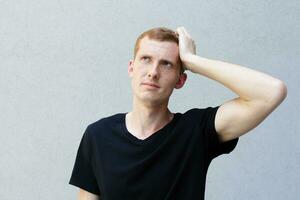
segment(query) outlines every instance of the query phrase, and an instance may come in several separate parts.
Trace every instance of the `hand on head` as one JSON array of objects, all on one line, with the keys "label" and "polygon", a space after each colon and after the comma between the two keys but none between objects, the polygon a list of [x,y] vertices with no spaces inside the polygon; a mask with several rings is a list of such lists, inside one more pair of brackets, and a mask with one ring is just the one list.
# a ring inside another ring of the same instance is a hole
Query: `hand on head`
[{"label": "hand on head", "polygon": [[181,26],[182,27],[178,27],[175,32],[179,39],[179,50],[180,58],[183,63],[185,68],[188,69],[188,67],[186,64],[187,61],[191,55],[196,55],[196,46],[194,41],[190,35],[186,30],[185,28]]}]

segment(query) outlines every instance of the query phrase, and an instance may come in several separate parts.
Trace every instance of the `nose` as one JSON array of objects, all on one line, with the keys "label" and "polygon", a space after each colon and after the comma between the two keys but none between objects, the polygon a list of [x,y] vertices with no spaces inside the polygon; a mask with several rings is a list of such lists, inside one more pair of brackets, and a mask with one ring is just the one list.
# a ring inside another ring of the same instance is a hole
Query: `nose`
[{"label": "nose", "polygon": [[152,77],[154,79],[158,79],[159,77],[159,65],[155,63],[151,66],[151,67],[148,72],[148,77]]}]

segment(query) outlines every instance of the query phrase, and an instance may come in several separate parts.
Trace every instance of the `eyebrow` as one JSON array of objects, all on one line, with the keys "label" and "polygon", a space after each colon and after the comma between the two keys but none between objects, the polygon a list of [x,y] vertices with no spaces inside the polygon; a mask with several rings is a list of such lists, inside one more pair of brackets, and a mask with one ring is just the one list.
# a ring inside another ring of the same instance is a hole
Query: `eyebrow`
[{"label": "eyebrow", "polygon": [[[161,62],[165,62],[169,63],[174,66],[176,65],[173,63],[173,62],[166,59],[162,59],[158,61]],[[141,53],[140,58],[145,57],[154,58],[151,56],[146,54],[142,54]]]}]

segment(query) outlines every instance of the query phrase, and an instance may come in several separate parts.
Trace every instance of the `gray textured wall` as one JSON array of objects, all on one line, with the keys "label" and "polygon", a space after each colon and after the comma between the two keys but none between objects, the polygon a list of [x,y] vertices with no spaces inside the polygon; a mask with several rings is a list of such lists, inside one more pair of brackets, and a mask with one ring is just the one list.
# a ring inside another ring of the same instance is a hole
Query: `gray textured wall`
[{"label": "gray textured wall", "polygon": [[[79,189],[68,184],[78,146],[84,130],[88,124],[108,115],[131,110],[131,97],[130,80],[127,74],[128,61],[132,56],[134,41],[142,31],[157,26],[165,26],[174,29],[179,26],[185,26],[196,42],[198,54],[204,57],[242,65],[271,75],[284,81],[288,88],[288,96],[278,108],[257,127],[241,138],[236,148],[231,154],[220,156],[211,163],[207,177],[206,200],[254,200],[264,200],[268,199],[281,200],[295,200],[299,198],[300,137],[297,131],[300,127],[299,119],[295,115],[299,113],[299,92],[295,92],[299,85],[299,57],[300,53],[299,30],[299,1],[268,0],[262,1],[240,1],[236,0],[220,1],[140,1],[134,0],[114,1],[92,0],[86,1],[67,0],[0,0],[0,130],[0,200],[13,200],[28,199],[32,200],[75,199]],[[214,106],[237,96],[233,92],[213,80],[188,72],[188,80],[183,89],[175,90],[170,101],[170,110],[183,112],[192,107]]]}]

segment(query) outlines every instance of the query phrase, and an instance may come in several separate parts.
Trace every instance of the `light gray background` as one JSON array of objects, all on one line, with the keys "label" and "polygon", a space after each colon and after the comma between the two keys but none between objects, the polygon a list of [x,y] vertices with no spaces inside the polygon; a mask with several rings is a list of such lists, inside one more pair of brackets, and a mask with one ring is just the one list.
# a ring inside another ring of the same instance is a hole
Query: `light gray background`
[{"label": "light gray background", "polygon": [[[0,0],[0,119],[1,123],[0,148],[0,200],[13,200],[28,199],[33,200],[76,199],[78,188],[68,184],[80,140],[87,125],[105,116],[130,111],[132,104],[130,81],[127,72],[128,61],[132,56],[135,39],[142,32],[156,26],[165,26],[173,29],[184,25],[196,42],[198,55],[241,65],[269,74],[284,81],[288,88],[288,96],[280,106],[257,127],[241,138],[235,150],[231,154],[219,156],[211,164],[207,175],[206,200],[264,200],[268,199],[281,200],[294,200],[299,199],[300,160],[299,133],[300,124],[297,115],[299,111],[299,46],[299,1],[294,0],[288,1],[240,1],[236,0],[178,1],[114,1],[92,0],[86,1],[72,0]],[[183,112],[194,107],[216,106],[237,96],[232,91],[215,81],[188,71],[188,79],[183,89],[175,90],[170,101],[170,109],[174,112]]]}]

